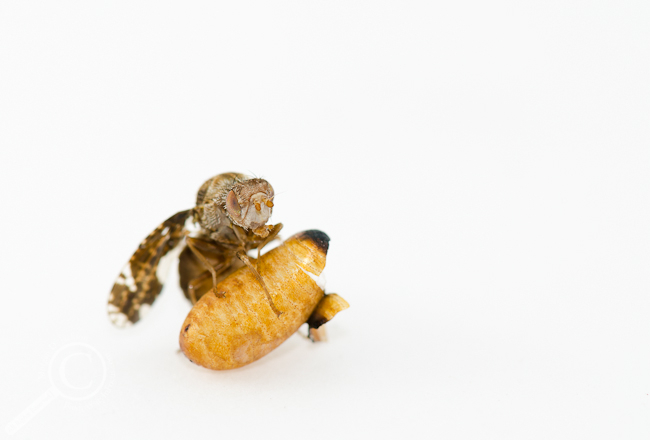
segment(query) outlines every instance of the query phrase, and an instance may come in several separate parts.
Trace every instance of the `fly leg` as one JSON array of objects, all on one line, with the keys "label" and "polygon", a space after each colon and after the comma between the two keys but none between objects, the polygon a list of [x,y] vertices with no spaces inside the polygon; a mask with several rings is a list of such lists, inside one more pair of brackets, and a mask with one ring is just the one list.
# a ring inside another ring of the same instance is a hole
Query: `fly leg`
[{"label": "fly leg", "polygon": [[256,268],[258,268],[259,261],[261,249],[265,247],[268,243],[277,238],[278,234],[282,229],[283,228],[283,224],[282,223],[278,223],[272,227],[272,229],[269,234],[262,243],[258,246],[257,251],[257,257]]},{"label": "fly leg", "polygon": [[[192,305],[196,304],[196,303],[200,297],[197,297],[197,292],[199,292],[203,286],[202,285],[212,277],[210,271],[206,271],[196,278],[192,279],[188,284],[187,288],[187,292]],[[215,296],[222,298],[226,296],[222,293],[216,292]],[[218,275],[221,271],[217,271]]]},{"label": "fly leg", "polygon": [[[211,290],[217,297],[224,298],[224,293],[218,293],[216,289],[217,283],[217,276],[225,270],[228,266],[225,264],[219,264],[215,267],[211,265],[204,255],[197,249],[196,244],[197,240],[191,237],[187,237],[186,242],[189,248],[201,262],[204,266],[209,272],[212,276],[213,286]],[[193,303],[195,303],[197,299],[195,298],[190,298]],[[192,294],[194,290],[190,288],[189,290]]]},{"label": "fly leg", "polygon": [[[256,267],[257,263],[254,266],[246,254],[245,243],[246,243],[244,230],[238,226],[232,225],[233,230],[238,239],[241,241],[241,249],[236,254],[239,259],[245,264],[256,278],[262,287],[264,291],[271,308],[278,318],[282,313],[276,308],[268,289]],[[280,231],[281,227],[277,231],[275,235]]]},{"label": "fly leg", "polygon": [[241,252],[237,252],[238,257],[249,269],[257,279],[263,289],[265,293],[270,306],[273,311],[278,318],[282,313],[276,307],[268,290],[261,276],[253,264],[245,253]]}]

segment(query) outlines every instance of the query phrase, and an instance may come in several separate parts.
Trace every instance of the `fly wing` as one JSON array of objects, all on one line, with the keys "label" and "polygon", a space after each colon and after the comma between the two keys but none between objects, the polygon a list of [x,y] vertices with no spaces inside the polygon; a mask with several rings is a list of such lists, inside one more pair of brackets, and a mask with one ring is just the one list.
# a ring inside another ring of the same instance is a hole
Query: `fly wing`
[{"label": "fly wing", "polygon": [[138,322],[158,296],[162,289],[172,261],[177,254],[171,250],[176,248],[184,241],[185,233],[185,222],[190,216],[193,210],[188,210],[177,213],[158,226],[139,246],[118,277],[109,296],[108,305],[108,316],[117,327],[124,327]]}]

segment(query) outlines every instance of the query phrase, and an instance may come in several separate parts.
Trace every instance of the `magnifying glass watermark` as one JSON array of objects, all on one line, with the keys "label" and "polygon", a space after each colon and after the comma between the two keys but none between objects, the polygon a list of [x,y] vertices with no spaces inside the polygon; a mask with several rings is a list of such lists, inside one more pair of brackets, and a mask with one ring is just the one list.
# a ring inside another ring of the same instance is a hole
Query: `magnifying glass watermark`
[{"label": "magnifying glass watermark", "polygon": [[98,394],[104,386],[108,377],[108,365],[106,360],[99,351],[89,344],[80,342],[73,342],[60,347],[51,358],[48,368],[48,376],[51,386],[10,422],[4,428],[7,434],[12,435],[25,425],[53,401],[59,398],[75,401],[89,400]]}]

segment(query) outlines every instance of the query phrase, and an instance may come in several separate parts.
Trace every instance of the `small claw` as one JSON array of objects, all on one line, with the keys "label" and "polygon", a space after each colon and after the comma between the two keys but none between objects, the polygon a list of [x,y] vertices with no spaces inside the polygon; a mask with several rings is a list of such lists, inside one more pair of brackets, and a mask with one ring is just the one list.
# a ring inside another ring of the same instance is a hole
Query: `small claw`
[{"label": "small claw", "polygon": [[212,292],[216,297],[221,298],[225,298],[225,292],[217,292],[216,288],[213,287],[211,290],[211,294]]}]

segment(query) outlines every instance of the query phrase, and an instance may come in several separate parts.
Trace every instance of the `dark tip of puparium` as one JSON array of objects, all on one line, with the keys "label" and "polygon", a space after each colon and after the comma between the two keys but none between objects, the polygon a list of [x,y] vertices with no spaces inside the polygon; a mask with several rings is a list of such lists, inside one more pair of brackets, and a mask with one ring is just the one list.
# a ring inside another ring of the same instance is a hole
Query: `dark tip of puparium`
[{"label": "dark tip of puparium", "polygon": [[323,232],[319,230],[307,230],[299,234],[299,238],[306,238],[311,240],[319,249],[325,253],[327,253],[330,239],[328,235]]}]

